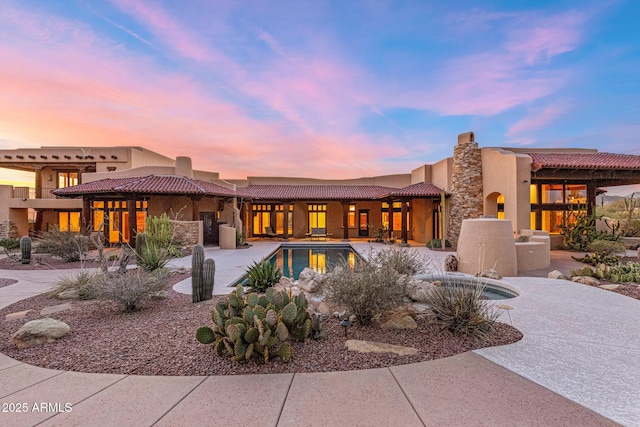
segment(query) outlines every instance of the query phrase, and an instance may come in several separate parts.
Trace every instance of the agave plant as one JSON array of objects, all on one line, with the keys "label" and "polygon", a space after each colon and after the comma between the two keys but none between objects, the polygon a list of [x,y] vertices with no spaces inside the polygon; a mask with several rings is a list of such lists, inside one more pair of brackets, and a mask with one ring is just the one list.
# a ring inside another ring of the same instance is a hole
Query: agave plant
[{"label": "agave plant", "polygon": [[268,288],[273,286],[280,281],[282,274],[281,270],[267,260],[263,260],[259,262],[254,262],[246,271],[248,276],[250,289],[255,292],[263,292]]}]

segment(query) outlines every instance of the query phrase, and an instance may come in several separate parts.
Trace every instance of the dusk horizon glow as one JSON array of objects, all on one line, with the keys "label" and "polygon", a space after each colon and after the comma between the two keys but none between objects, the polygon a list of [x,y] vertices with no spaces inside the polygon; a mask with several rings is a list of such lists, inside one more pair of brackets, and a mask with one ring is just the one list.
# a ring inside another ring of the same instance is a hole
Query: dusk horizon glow
[{"label": "dusk horizon glow", "polygon": [[[140,146],[169,157],[190,156],[196,169],[219,172],[222,179],[240,179],[250,176],[281,176],[338,179],[405,173],[451,156],[459,134],[473,130],[480,147],[595,148],[600,151],[640,155],[637,137],[640,132],[640,29],[637,25],[640,4],[632,1],[597,2],[539,1],[529,3],[457,1],[446,5],[436,1],[322,2],[202,1],[180,2],[133,0],[51,2],[0,0],[0,148],[7,149],[47,146]],[[0,183],[16,178],[0,169]]]}]

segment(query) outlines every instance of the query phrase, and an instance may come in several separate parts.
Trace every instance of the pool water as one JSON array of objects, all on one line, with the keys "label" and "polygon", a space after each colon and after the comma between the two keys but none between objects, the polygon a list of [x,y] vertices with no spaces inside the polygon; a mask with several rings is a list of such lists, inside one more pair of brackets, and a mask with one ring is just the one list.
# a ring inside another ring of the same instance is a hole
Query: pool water
[{"label": "pool water", "polygon": [[479,278],[467,275],[459,274],[452,274],[418,275],[415,278],[432,282],[435,281],[440,281],[442,285],[447,287],[464,286],[484,286],[481,296],[482,299],[495,300],[509,299],[519,296],[519,293],[503,282],[496,280],[484,278]]},{"label": "pool water", "polygon": [[320,273],[324,274],[334,266],[342,262],[347,261],[350,265],[354,264],[357,256],[356,252],[348,245],[323,245],[319,246],[308,245],[284,246],[284,245],[267,260],[281,269],[283,275],[297,281],[300,274],[304,269],[308,267]]}]

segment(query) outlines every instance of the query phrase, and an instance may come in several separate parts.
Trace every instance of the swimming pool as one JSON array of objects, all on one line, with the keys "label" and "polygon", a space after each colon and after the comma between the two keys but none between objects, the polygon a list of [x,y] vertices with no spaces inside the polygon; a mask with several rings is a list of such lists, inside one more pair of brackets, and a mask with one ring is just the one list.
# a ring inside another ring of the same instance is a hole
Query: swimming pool
[{"label": "swimming pool", "polygon": [[301,272],[307,267],[311,268],[317,272],[324,274],[335,265],[346,260],[350,265],[354,264],[358,256],[351,246],[347,245],[282,245],[279,249],[268,258],[268,261],[280,268],[284,276],[297,280]]},{"label": "swimming pool", "polygon": [[449,273],[445,274],[426,274],[416,275],[416,278],[431,282],[440,281],[443,286],[453,287],[458,286],[484,286],[482,293],[482,298],[490,300],[500,300],[513,298],[519,296],[519,292],[511,286],[501,281],[487,278],[481,278],[459,273]]}]

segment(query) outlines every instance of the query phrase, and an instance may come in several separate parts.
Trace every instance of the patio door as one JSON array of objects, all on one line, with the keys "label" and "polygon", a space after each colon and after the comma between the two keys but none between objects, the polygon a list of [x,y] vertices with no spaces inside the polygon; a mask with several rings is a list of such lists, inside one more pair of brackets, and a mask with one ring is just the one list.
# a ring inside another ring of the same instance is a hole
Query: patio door
[{"label": "patio door", "polygon": [[358,236],[361,237],[368,237],[369,235],[369,219],[368,221],[369,214],[369,210],[359,210],[358,215],[359,220],[358,221]]},{"label": "patio door", "polygon": [[203,244],[215,245],[219,245],[219,232],[218,223],[216,219],[216,214],[213,212],[200,212],[200,220],[203,221]]}]

